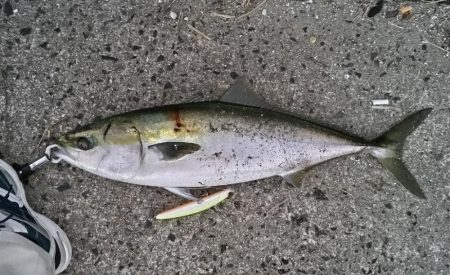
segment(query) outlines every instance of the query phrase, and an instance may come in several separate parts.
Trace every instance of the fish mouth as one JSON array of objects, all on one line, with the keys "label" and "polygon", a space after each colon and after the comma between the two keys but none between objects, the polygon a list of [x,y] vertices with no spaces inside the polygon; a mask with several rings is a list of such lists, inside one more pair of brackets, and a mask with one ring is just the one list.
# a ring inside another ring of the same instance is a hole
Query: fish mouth
[{"label": "fish mouth", "polygon": [[63,136],[62,136],[56,140],[56,145],[57,143],[58,147],[63,148],[66,150],[70,150],[77,151],[77,149],[79,148],[75,147],[76,142],[79,137],[73,135],[67,134]]},{"label": "fish mouth", "polygon": [[54,151],[52,151],[52,157],[55,157],[56,160],[64,160],[65,162],[72,163],[75,161],[76,161],[77,157],[76,158],[77,153],[74,149],[68,146],[64,146],[63,143],[57,142],[56,145],[56,147]]}]

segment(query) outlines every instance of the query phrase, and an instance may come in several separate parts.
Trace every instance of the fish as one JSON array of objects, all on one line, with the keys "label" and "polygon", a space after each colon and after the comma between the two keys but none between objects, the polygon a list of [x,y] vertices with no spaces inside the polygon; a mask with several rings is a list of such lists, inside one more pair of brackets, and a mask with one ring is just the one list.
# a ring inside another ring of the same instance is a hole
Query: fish
[{"label": "fish", "polygon": [[245,79],[240,78],[217,100],[210,101],[194,100],[190,102],[138,110],[101,119],[61,136],[57,141],[58,150],[54,154],[60,159],[74,166],[92,173],[112,180],[141,185],[160,187],[189,200],[200,200],[191,193],[192,189],[217,187],[253,181],[274,176],[279,176],[292,186],[300,186],[304,174],[309,168],[338,157],[365,152],[374,157],[409,191],[419,198],[426,198],[425,194],[402,160],[402,150],[405,139],[426,119],[432,109],[428,108],[415,112],[374,140],[366,140],[326,127],[272,106],[256,94]]}]

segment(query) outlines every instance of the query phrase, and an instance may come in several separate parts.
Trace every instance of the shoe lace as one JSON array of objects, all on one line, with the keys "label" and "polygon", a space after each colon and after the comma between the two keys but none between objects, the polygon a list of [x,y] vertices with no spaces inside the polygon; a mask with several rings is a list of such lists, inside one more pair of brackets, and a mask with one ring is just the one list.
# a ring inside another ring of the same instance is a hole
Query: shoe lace
[{"label": "shoe lace", "polygon": [[4,196],[0,196],[1,199],[6,200],[10,197],[9,196],[13,189],[13,186],[9,184],[9,187],[6,195]]},{"label": "shoe lace", "polygon": [[13,217],[15,215],[12,213],[10,213],[7,217],[2,220],[0,220],[0,227],[1,227],[3,223],[4,223]]},{"label": "shoe lace", "polygon": [[[6,217],[0,220],[0,231],[5,228],[5,224],[8,220],[12,219],[16,221],[21,223],[27,227],[28,235],[30,236],[25,236],[42,247],[44,250],[49,251],[52,245],[51,237],[45,229],[39,224],[35,221],[33,217],[29,215],[25,207],[20,205],[17,201],[15,201],[10,197],[11,193],[15,194],[13,187],[13,185],[8,183],[9,186],[5,195],[0,195],[0,208],[1,212],[7,213]],[[47,245],[38,234],[42,235],[46,239],[51,243]],[[7,190],[4,187],[3,190]],[[30,231],[31,228],[34,231]]]},{"label": "shoe lace", "polygon": [[[6,195],[4,196],[0,196],[0,199],[4,201],[7,201],[12,190],[13,190],[13,186],[11,185],[9,185],[8,191]],[[15,214],[11,213],[2,220],[0,220],[0,226],[3,227],[2,224],[3,224],[14,216],[14,215]]]}]

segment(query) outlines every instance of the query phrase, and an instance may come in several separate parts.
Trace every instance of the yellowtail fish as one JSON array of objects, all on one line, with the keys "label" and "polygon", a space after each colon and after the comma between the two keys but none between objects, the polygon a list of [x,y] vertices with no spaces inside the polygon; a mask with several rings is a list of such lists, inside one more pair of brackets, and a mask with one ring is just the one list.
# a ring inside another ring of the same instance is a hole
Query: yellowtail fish
[{"label": "yellowtail fish", "polygon": [[190,188],[205,188],[247,182],[277,175],[283,177],[289,184],[296,185],[301,184],[301,177],[305,169],[334,158],[365,151],[371,154],[411,192],[421,198],[425,198],[424,193],[401,159],[403,142],[430,113],[432,109],[424,109],[411,115],[378,138],[368,141],[333,130],[272,108],[251,91],[245,81],[240,79],[217,101],[186,103],[135,111],[102,119],[63,136],[58,141],[57,157],[77,167],[109,179],[135,184],[161,187],[190,200],[199,200],[190,193]]}]

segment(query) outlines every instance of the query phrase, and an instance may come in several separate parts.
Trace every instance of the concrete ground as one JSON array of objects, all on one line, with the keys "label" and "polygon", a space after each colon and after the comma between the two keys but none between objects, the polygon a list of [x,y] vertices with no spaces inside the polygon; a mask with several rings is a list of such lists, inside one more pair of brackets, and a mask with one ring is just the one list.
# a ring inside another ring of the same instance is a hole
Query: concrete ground
[{"label": "concrete ground", "polygon": [[[54,136],[93,119],[136,109],[185,101],[197,94],[207,98],[218,97],[239,75],[246,75],[258,93],[272,104],[367,139],[374,138],[410,113],[426,107],[435,108],[428,119],[411,137],[405,146],[404,160],[426,192],[428,200],[417,200],[372,158],[364,154],[341,158],[316,167],[307,174],[302,189],[288,187],[279,177],[235,186],[233,197],[214,209],[192,217],[170,221],[155,221],[153,215],[167,208],[180,204],[182,200],[160,189],[119,183],[97,177],[64,164],[47,166],[30,178],[26,187],[30,203],[64,228],[73,244],[73,260],[65,274],[424,274],[450,274],[450,268],[450,53],[443,51],[450,48],[449,6],[412,1],[412,17],[401,20],[391,12],[398,9],[401,1],[386,1],[380,13],[368,18],[366,10],[376,3],[368,0],[292,1],[268,1],[252,13],[236,20],[216,16],[212,13],[241,15],[258,4],[245,9],[239,1],[34,1],[2,0],[0,20],[0,151],[7,162],[26,162],[41,156],[46,144],[51,142],[46,129],[57,122],[49,136]],[[371,108],[371,99],[391,98],[393,108],[380,110]],[[189,24],[204,33],[206,37],[190,29]],[[177,14],[176,20],[170,17],[171,10]]]}]

